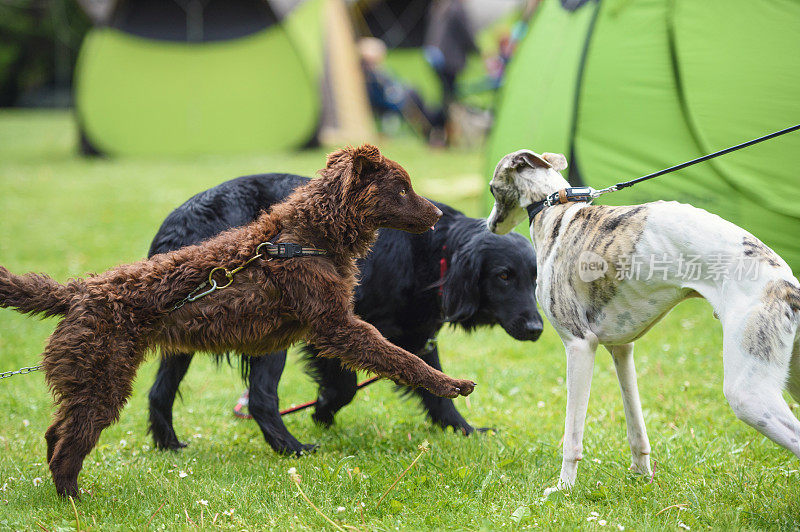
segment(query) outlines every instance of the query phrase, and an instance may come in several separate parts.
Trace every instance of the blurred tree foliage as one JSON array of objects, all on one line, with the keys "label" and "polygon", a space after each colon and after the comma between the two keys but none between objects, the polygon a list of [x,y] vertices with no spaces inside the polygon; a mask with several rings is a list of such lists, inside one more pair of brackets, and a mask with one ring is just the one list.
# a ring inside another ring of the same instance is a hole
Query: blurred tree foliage
[{"label": "blurred tree foliage", "polygon": [[28,104],[53,104],[44,97],[28,97],[33,94],[62,89],[66,94],[71,84],[74,67],[80,44],[92,23],[74,0],[0,0],[0,107],[16,105],[23,101]]}]

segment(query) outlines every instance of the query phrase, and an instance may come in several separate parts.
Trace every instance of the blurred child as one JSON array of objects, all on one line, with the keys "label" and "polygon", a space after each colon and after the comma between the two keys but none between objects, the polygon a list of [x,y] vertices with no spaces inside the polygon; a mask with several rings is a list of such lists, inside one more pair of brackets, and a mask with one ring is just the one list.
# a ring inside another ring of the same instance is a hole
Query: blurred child
[{"label": "blurred child", "polygon": [[398,114],[404,118],[414,130],[419,132],[428,139],[444,126],[444,120],[441,111],[428,109],[417,91],[394,78],[383,64],[386,56],[386,46],[380,39],[368,37],[360,39],[358,46],[366,82],[370,103],[376,114],[383,115],[387,113],[393,113]]}]

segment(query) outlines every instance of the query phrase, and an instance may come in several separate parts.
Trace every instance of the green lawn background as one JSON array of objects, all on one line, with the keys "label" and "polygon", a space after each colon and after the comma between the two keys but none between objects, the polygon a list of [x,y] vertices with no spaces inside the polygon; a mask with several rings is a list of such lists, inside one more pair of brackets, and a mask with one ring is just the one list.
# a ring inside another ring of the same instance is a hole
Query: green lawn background
[{"label": "green lawn background", "polygon": [[[280,458],[267,447],[255,423],[233,419],[230,410],[243,387],[236,368],[217,367],[206,357],[197,357],[182,387],[183,400],[176,403],[174,425],[189,447],[179,453],[154,451],[146,429],[147,394],[157,363],[155,355],[140,369],[133,395],[118,424],[106,430],[85,463],[79,482],[86,493],[75,505],[81,530],[221,528],[241,529],[332,529],[300,496],[287,471],[294,466],[302,478],[301,487],[314,504],[341,527],[381,530],[541,528],[554,529],[797,529],[800,516],[798,460],[734,418],[722,395],[721,331],[706,302],[685,302],[636,345],[636,362],[656,473],[653,482],[631,475],[622,406],[610,357],[602,349],[598,353],[585,436],[585,453],[575,490],[543,500],[540,493],[557,480],[565,401],[563,348],[549,325],[539,343],[518,343],[496,328],[469,335],[448,329],[440,338],[443,365],[450,375],[475,379],[480,385],[468,399],[457,399],[457,406],[475,426],[495,427],[498,431],[467,438],[429,426],[415,400],[403,399],[384,381],[362,391],[329,431],[315,426],[306,411],[287,418],[288,427],[301,441],[321,444],[318,453],[298,459]],[[309,175],[324,164],[324,148],[299,153],[159,159],[86,160],[75,155],[75,133],[71,115],[61,112],[5,111],[0,112],[0,263],[15,272],[44,271],[61,280],[143,257],[163,217],[191,195],[232,177],[266,171],[291,171]],[[44,433],[51,414],[51,398],[40,373],[0,381],[0,529],[71,530],[77,526],[72,506],[56,497],[45,459]],[[486,182],[480,152],[431,151],[413,141],[382,142],[384,153],[407,167],[418,192],[449,203],[476,217],[483,215]],[[36,363],[54,320],[40,321],[0,309],[0,372]],[[293,352],[280,387],[281,404],[286,406],[312,399],[316,393]],[[417,446],[427,439],[431,447],[379,505],[379,498],[419,453]]]}]

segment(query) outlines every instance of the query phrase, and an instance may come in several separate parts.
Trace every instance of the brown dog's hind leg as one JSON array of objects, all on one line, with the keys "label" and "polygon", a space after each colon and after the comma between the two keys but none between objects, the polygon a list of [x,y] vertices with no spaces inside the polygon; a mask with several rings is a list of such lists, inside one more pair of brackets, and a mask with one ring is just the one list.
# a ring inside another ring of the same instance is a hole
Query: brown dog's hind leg
[{"label": "brown dog's hind leg", "polygon": [[78,498],[79,494],[77,481],[84,459],[96,444],[102,430],[112,423],[103,421],[107,414],[99,409],[97,405],[83,405],[79,406],[66,406],[59,412],[59,416],[63,415],[64,419],[58,430],[58,439],[54,447],[53,454],[49,464],[58,496]]},{"label": "brown dog's hind leg", "polygon": [[59,438],[58,434],[58,430],[60,423],[60,418],[56,418],[50,426],[45,433],[45,438],[47,445],[47,459],[48,465],[51,460],[54,452],[55,446]]},{"label": "brown dog's hind leg", "polygon": [[48,442],[49,465],[58,496],[78,498],[79,493],[77,480],[85,458],[97,443],[101,432],[117,420],[120,412],[131,393],[133,380],[137,368],[143,358],[143,353],[120,342],[115,345],[104,346],[104,351],[110,355],[98,360],[85,351],[72,356],[70,362],[58,364],[50,381],[56,396],[60,403],[54,422],[45,434]]}]

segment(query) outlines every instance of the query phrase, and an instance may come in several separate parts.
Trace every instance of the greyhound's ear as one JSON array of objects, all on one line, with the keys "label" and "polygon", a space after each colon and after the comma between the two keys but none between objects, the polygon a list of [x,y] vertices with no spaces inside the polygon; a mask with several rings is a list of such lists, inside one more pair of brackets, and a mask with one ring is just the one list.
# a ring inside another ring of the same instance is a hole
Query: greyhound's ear
[{"label": "greyhound's ear", "polygon": [[547,161],[551,165],[553,169],[560,172],[566,169],[568,165],[566,157],[562,154],[550,153],[544,152],[541,157]]},{"label": "greyhound's ear", "polygon": [[526,151],[521,151],[515,155],[512,161],[514,167],[526,165],[532,168],[550,168],[553,166],[546,159],[531,151],[525,150]]}]

